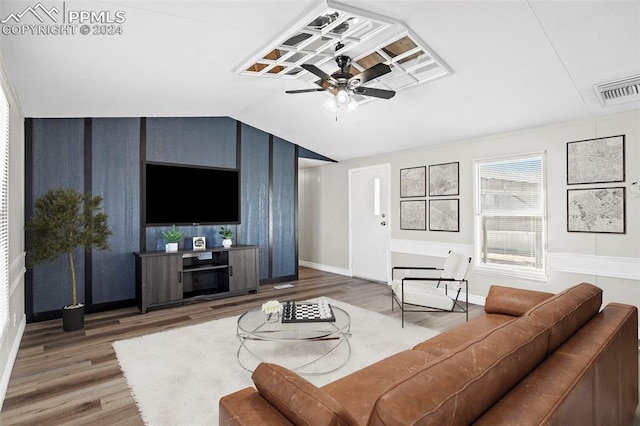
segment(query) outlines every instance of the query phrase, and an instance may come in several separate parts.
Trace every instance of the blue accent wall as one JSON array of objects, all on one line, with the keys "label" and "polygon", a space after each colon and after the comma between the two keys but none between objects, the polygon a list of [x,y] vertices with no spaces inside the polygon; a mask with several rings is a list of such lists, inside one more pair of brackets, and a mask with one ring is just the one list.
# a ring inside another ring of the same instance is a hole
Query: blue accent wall
[{"label": "blue accent wall", "polygon": [[295,146],[280,138],[274,137],[273,141],[272,174],[272,216],[271,220],[272,230],[272,276],[284,276],[295,274],[297,268],[296,249],[296,239],[291,237],[296,235],[295,210],[295,201],[297,196],[296,185],[297,180],[295,172],[297,168],[295,154]]},{"label": "blue accent wall", "polygon": [[[241,225],[232,225],[235,244],[259,245],[260,249],[260,277],[263,282],[285,281],[297,277],[296,194],[297,174],[296,145],[227,117],[176,117],[172,118],[121,118],[27,119],[27,144],[26,209],[27,214],[32,211],[34,201],[50,189],[61,187],[87,190],[104,197],[103,206],[113,233],[109,240],[111,251],[93,251],[86,258],[83,250],[75,250],[75,258],[79,300],[87,303],[88,311],[131,303],[135,297],[135,265],[133,251],[164,250],[165,242],[161,234],[167,227],[145,227],[142,223],[142,168],[147,161],[240,169],[241,181]],[[27,320],[31,321],[55,317],[63,306],[70,303],[70,275],[67,257],[35,267],[27,277]],[[180,248],[192,249],[192,237],[205,236],[208,246],[221,246],[220,225],[179,226],[187,234]],[[175,194],[176,202],[218,203],[215,185],[203,184],[202,200],[182,200]]]},{"label": "blue accent wall", "polygon": [[227,117],[181,117],[177,118],[147,118],[147,161],[185,164],[229,168],[236,168],[236,121]]},{"label": "blue accent wall", "polygon": [[105,251],[94,250],[92,254],[92,303],[104,303],[135,298],[135,287],[130,284],[135,277],[135,268],[131,252],[139,251],[140,231],[140,120],[133,118],[92,119],[92,194],[104,197],[103,209],[109,218],[108,222],[113,234],[109,240],[111,250]]},{"label": "blue accent wall", "polygon": [[[82,192],[84,188],[84,119],[41,119],[33,121],[32,162],[33,175],[32,180],[32,198],[24,201],[33,205],[36,199],[50,190],[60,187],[72,188]],[[33,268],[33,306],[34,312],[57,310],[71,303],[71,276],[68,257],[63,255],[52,263],[44,262]],[[79,249],[74,251],[74,258],[79,302],[84,302],[84,251]]]},{"label": "blue accent wall", "polygon": [[269,175],[270,165],[268,161],[270,151],[269,147],[270,135],[262,131],[242,123],[241,130],[241,170],[242,214],[240,229],[243,242],[247,244],[260,246],[260,279],[269,278]]}]

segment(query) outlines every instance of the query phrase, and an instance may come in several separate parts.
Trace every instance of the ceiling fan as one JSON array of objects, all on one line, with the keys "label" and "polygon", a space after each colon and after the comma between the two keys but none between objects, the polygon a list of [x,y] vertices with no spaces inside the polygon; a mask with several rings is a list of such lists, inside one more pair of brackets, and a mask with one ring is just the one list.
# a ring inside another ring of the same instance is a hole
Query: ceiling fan
[{"label": "ceiling fan", "polygon": [[[352,94],[361,95],[385,99],[390,99],[395,95],[395,91],[362,86],[362,84],[391,72],[391,68],[387,65],[383,63],[379,63],[367,69],[356,75],[352,75],[349,71],[351,63],[351,58],[344,55],[340,55],[334,58],[340,70],[334,73],[330,76],[313,64],[302,64],[301,67],[320,78],[319,84],[321,88],[293,90],[285,91],[289,94],[294,94],[314,92],[328,91],[335,95],[335,99],[336,107],[345,106],[353,106],[357,105],[351,98]],[[342,46],[338,45],[335,50],[339,50]]]}]

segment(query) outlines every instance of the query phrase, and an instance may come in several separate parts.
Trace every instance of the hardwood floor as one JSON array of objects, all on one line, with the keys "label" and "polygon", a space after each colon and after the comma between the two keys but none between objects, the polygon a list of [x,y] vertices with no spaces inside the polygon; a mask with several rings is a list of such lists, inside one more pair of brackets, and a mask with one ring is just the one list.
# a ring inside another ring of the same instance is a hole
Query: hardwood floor
[{"label": "hardwood floor", "polygon": [[[273,285],[261,286],[259,293],[153,311],[141,315],[136,307],[86,315],[84,330],[63,333],[60,319],[27,325],[12,374],[0,417],[0,425],[77,425],[81,424],[104,425],[142,425],[142,420],[117,362],[111,343],[115,341],[239,314],[268,300],[302,300],[315,297],[326,296],[387,315],[399,318],[400,314],[397,308],[392,313],[389,290],[385,285],[301,267],[299,279],[292,288],[277,290]],[[407,313],[404,320],[442,331],[464,322],[464,314]],[[483,313],[481,306],[470,306],[470,319]]]},{"label": "hardwood floor", "polygon": [[[62,424],[123,425],[143,424],[118,363],[111,343],[115,341],[239,314],[268,300],[302,300],[315,297],[326,296],[368,309],[399,318],[399,310],[391,312],[389,288],[385,285],[301,267],[299,279],[292,288],[277,290],[273,285],[261,286],[259,293],[153,311],[141,315],[136,307],[86,315],[84,330],[63,333],[60,319],[27,325],[12,374],[0,417],[0,425]],[[405,317],[407,321],[417,323],[436,330],[444,330],[464,321],[464,314],[410,314]],[[481,313],[482,307],[472,306],[470,317]]]}]

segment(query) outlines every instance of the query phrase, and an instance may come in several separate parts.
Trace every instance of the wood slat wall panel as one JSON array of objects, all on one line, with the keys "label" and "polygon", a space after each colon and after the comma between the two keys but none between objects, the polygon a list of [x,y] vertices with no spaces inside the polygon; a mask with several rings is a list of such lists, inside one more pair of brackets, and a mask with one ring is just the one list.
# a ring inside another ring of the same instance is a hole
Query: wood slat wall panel
[{"label": "wood slat wall panel", "polygon": [[103,211],[109,216],[108,220],[109,226],[115,237],[109,239],[110,251],[93,251],[92,256],[92,304],[126,300],[135,298],[135,288],[131,284],[135,279],[135,267],[131,253],[139,250],[140,232],[140,165],[139,146],[140,120],[135,118],[103,118],[92,120],[92,194],[103,196]]},{"label": "wood slat wall panel", "polygon": [[240,242],[243,244],[260,246],[259,258],[260,262],[260,279],[269,279],[269,162],[264,160],[269,158],[269,134],[242,123],[241,128],[241,187],[242,197],[244,201],[242,209],[242,223],[239,227]]},{"label": "wood slat wall panel", "polygon": [[[32,148],[33,158],[25,160],[30,160],[34,176],[25,176],[32,181],[33,194],[25,194],[33,198],[24,200],[30,210],[34,202],[48,191],[57,188],[71,188],[84,192],[84,119],[33,119]],[[32,275],[33,297],[32,303],[34,313],[58,310],[71,303],[71,276],[67,256],[62,256],[53,262],[44,262],[34,268]],[[84,302],[84,250],[76,249],[74,255],[78,285],[78,301]]]}]

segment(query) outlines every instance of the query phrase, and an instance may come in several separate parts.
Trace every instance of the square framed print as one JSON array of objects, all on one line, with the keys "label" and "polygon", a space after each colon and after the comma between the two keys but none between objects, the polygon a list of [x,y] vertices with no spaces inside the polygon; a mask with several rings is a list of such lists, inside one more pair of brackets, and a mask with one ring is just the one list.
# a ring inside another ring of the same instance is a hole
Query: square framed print
[{"label": "square framed print", "polygon": [[426,166],[422,166],[420,167],[406,168],[400,170],[400,198],[417,197],[422,197],[426,196]]},{"label": "square framed print", "polygon": [[567,185],[596,183],[624,182],[625,178],[625,135],[618,135],[609,137],[572,142],[568,142],[566,150],[567,160]]},{"label": "square framed print", "polygon": [[579,189],[567,189],[567,232],[610,233],[626,234],[625,204],[626,196],[624,187],[609,187],[605,188]]},{"label": "square framed print", "polygon": [[446,196],[459,195],[459,162],[452,162],[450,163],[438,164],[429,166],[429,196]]},{"label": "square framed print", "polygon": [[459,199],[435,199],[433,200],[429,200],[429,230],[432,231],[459,232]]},{"label": "square framed print", "polygon": [[400,229],[405,230],[426,230],[426,200],[414,200],[412,201],[400,201]]},{"label": "square framed print", "polygon": [[204,250],[206,247],[206,237],[202,236],[203,237],[194,237],[192,238],[193,242],[193,250]]}]

